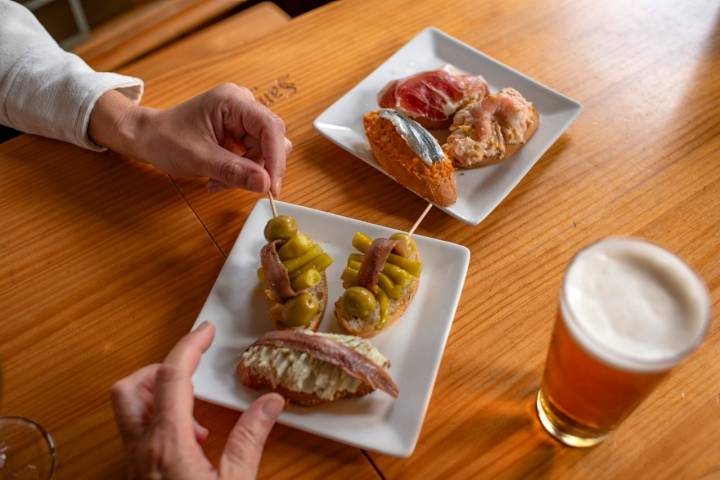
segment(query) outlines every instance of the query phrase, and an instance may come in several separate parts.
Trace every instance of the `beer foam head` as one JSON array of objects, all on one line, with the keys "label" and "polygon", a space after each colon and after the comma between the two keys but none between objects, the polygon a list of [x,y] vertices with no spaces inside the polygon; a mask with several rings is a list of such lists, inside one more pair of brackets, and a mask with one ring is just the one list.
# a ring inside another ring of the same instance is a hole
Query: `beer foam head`
[{"label": "beer foam head", "polygon": [[565,325],[582,347],[604,362],[621,369],[636,371],[661,371],[670,368],[691,351],[702,341],[710,320],[710,300],[706,287],[690,267],[673,254],[655,245],[638,239],[613,237],[598,242],[581,251],[572,262],[566,273],[561,304]]}]

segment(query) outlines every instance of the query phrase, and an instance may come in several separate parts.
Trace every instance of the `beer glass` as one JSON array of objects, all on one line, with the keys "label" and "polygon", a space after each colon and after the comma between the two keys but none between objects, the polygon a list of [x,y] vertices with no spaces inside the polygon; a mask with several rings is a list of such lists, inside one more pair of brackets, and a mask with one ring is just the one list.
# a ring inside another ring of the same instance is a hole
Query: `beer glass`
[{"label": "beer glass", "polygon": [[672,368],[699,346],[708,330],[711,316],[709,294],[702,280],[678,257],[656,245],[634,238],[610,237],[595,243],[580,251],[571,262],[565,273],[558,310],[541,387],[537,395],[536,406],[541,423],[548,433],[564,444],[576,447],[589,447],[601,442],[653,389]]}]

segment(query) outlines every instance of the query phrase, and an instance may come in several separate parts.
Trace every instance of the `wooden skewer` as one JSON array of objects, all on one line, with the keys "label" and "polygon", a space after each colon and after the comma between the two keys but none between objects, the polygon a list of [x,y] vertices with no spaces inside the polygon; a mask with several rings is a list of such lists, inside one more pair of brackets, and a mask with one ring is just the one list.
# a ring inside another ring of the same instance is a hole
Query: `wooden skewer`
[{"label": "wooden skewer", "polygon": [[429,203],[412,227],[408,232],[408,236],[412,236],[422,221],[431,209],[433,205],[432,203]]},{"label": "wooden skewer", "polygon": [[272,213],[274,218],[278,216],[277,211],[272,193],[269,189],[268,191],[268,195],[271,207]]}]

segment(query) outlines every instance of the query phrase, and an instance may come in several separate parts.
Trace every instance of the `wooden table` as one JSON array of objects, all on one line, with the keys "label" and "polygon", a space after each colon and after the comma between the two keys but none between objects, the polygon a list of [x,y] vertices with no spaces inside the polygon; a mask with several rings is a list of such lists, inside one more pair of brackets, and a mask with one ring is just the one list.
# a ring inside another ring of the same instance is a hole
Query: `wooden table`
[{"label": "wooden table", "polygon": [[[200,61],[148,81],[144,103],[158,107],[169,106],[222,82],[233,81],[256,89],[257,95],[285,119],[294,148],[284,186],[284,200],[397,228],[406,227],[424,206],[422,201],[322,138],[311,128],[311,120],[421,29],[431,24],[585,104],[583,114],[500,206],[478,227],[469,227],[433,210],[419,232],[466,245],[472,252],[472,264],[417,448],[410,459],[397,459],[352,448],[278,425],[272,434],[261,468],[261,477],[422,478],[717,478],[720,473],[720,357],[720,327],[717,318],[703,347],[679,367],[605,443],[588,451],[563,448],[542,432],[533,412],[562,274],[570,257],[583,245],[608,234],[638,235],[662,244],[685,258],[707,280],[716,313],[720,306],[720,88],[720,8],[715,1],[490,1],[460,0],[455,2],[366,0],[337,2],[295,19],[276,34],[247,48]],[[207,196],[201,181],[173,179],[110,154],[96,154],[48,140],[25,136],[0,146],[0,332],[1,412],[33,416],[53,431],[59,446],[58,478],[124,478],[124,463],[108,400],[109,387],[116,379],[161,357],[190,328],[257,195],[239,191]],[[200,402],[195,413],[212,433],[206,450],[216,459],[237,413]]]}]

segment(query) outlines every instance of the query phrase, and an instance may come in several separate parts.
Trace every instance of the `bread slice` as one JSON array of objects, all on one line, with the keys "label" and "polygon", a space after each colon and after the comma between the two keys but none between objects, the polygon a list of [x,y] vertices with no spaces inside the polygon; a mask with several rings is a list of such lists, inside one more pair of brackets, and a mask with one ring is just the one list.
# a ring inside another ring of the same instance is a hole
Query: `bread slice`
[{"label": "bread slice", "polygon": [[[377,315],[365,320],[358,317],[353,317],[346,313],[343,307],[342,296],[336,301],[334,313],[336,320],[345,333],[364,338],[372,337],[384,330],[388,328],[402,316],[413,299],[420,283],[420,278],[418,277],[405,289],[403,297],[397,300],[390,299],[390,304],[388,318],[381,328],[376,328],[379,314],[379,305]],[[412,260],[420,261],[419,251],[412,255]]]},{"label": "bread slice", "polygon": [[304,406],[313,406],[348,398],[362,397],[374,391],[369,385],[362,385],[359,389],[352,393],[345,391],[339,391],[334,395],[332,399],[324,399],[315,394],[295,391],[278,384],[274,386],[269,378],[258,375],[254,370],[243,368],[238,368],[237,371],[239,379],[243,385],[255,389],[269,389],[283,396],[286,400]]},{"label": "bread slice", "polygon": [[382,328],[376,329],[376,322],[370,321],[365,321],[357,317],[350,317],[344,310],[342,304],[342,297],[336,301],[334,314],[338,323],[346,333],[363,338],[373,337],[382,331],[388,328],[402,316],[413,299],[419,285],[419,278],[411,283],[405,291],[405,295],[400,300],[390,300],[390,310],[388,314],[388,318]]},{"label": "bread slice", "polygon": [[383,167],[385,171],[403,185],[434,204],[441,206],[448,206],[454,204],[457,198],[457,191],[452,163],[448,158],[429,166],[418,157],[396,130],[391,121],[380,116],[378,110],[364,114],[364,126],[374,158]]},{"label": "bread slice", "polygon": [[[513,95],[520,98],[522,102],[529,106],[530,116],[528,126],[519,142],[509,144],[505,137],[502,128],[495,120],[492,124],[494,134],[490,141],[482,142],[477,140],[475,131],[478,118],[473,115],[473,109],[482,106],[478,103],[470,106],[458,112],[450,129],[451,133],[443,146],[443,150],[457,168],[477,168],[498,163],[503,161],[510,157],[517,151],[534,135],[539,125],[539,114],[534,106],[525,100],[520,93],[513,89],[508,88],[502,90],[497,94]],[[502,142],[493,141],[499,137]]]},{"label": "bread slice", "polygon": [[311,321],[308,325],[300,327],[290,327],[284,324],[282,318],[283,304],[279,303],[268,289],[264,289],[264,295],[267,301],[269,309],[269,316],[273,324],[275,329],[279,330],[288,329],[317,331],[327,306],[328,298],[328,285],[326,272],[322,270],[320,283],[308,291],[317,299],[320,306],[318,313]]},{"label": "bread slice", "polygon": [[390,361],[368,341],[353,336],[324,333],[316,333],[305,330],[270,331],[259,338],[242,353],[236,368],[237,379],[244,385],[254,389],[269,389],[279,393],[292,402],[302,405],[310,406],[342,399],[364,396],[378,389],[396,398],[400,392],[389,373]]}]

